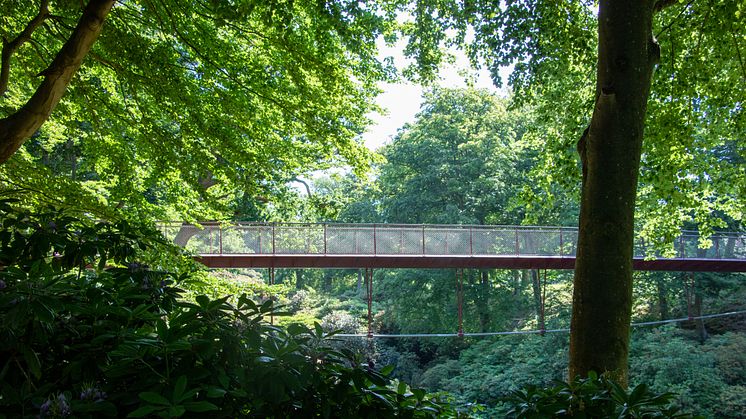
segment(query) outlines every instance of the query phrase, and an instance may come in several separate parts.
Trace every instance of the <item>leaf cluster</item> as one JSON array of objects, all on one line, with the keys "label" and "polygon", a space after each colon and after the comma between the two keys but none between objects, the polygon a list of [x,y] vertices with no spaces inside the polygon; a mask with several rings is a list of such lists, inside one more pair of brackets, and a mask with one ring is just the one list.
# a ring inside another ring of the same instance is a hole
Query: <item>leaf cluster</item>
[{"label": "leaf cluster", "polygon": [[691,418],[691,415],[680,413],[678,408],[669,406],[674,394],[669,393],[657,394],[653,392],[645,385],[641,384],[628,391],[609,379],[591,372],[586,379],[578,377],[570,382],[557,381],[553,386],[542,388],[531,386],[514,392],[507,401],[515,406],[509,411],[509,416],[522,419],[539,418]]},{"label": "leaf cluster", "polygon": [[0,270],[0,406],[1,417],[90,417],[119,416],[196,417],[208,412],[211,417],[274,417],[319,415],[325,417],[426,417],[459,415],[442,399],[390,379],[391,368],[375,371],[347,350],[335,351],[328,340],[334,333],[325,333],[319,324],[312,328],[296,325],[283,329],[266,324],[265,317],[281,314],[270,300],[259,305],[243,294],[231,305],[231,296],[213,298],[198,294],[192,301],[184,300],[181,286],[189,277],[165,271],[156,271],[134,261],[140,233],[123,227],[92,225],[64,214],[38,216],[14,209],[6,202],[0,208],[6,221],[1,231],[4,269]]}]

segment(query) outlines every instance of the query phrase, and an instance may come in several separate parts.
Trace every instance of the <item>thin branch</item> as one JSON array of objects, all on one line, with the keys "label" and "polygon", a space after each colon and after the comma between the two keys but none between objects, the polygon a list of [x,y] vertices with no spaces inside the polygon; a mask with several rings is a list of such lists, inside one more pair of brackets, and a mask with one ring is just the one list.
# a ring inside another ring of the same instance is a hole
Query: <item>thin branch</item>
[{"label": "thin branch", "polygon": [[746,83],[746,66],[744,65],[744,61],[740,51],[738,40],[735,34],[731,30],[731,35],[733,39],[734,44],[737,55],[741,68],[741,70],[743,75],[743,79]]},{"label": "thin branch", "polygon": [[678,20],[689,7],[693,4],[694,0],[690,0],[686,5],[669,24],[658,32],[655,36],[657,38],[662,34],[670,29]]},{"label": "thin branch", "polygon": [[49,15],[48,4],[49,0],[41,0],[39,12],[27,25],[21,33],[10,42],[3,38],[3,46],[1,55],[0,70],[0,97],[6,93],[8,86],[10,70],[10,60],[13,53],[26,42],[29,41],[34,31],[46,20]]},{"label": "thin branch", "polygon": [[654,13],[660,12],[662,10],[670,6],[671,6],[675,5],[679,3],[679,0],[658,0],[654,5],[653,9]]}]

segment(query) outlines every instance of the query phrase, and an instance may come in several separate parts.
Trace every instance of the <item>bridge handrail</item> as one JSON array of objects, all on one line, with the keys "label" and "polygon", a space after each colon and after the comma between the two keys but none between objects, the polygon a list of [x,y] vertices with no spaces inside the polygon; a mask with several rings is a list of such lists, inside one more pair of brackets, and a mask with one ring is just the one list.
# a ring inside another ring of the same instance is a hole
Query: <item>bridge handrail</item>
[{"label": "bridge handrail", "polygon": [[[574,257],[577,237],[577,227],[548,226],[465,225],[423,224],[283,223],[244,222],[201,222],[197,225],[183,222],[165,222],[160,226],[166,236],[200,254],[248,254],[375,255],[521,256]],[[677,259],[746,259],[746,232],[717,232],[711,236],[712,246],[707,249],[699,249],[699,234],[695,231],[684,231],[673,243]],[[664,258],[640,239],[635,240],[635,257]]]}]

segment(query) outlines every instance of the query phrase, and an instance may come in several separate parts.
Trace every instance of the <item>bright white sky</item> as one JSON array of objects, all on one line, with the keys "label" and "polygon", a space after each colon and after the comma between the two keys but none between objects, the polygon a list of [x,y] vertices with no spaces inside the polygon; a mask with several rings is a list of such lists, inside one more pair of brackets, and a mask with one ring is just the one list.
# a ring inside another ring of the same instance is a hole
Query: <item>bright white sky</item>
[{"label": "bright white sky", "polygon": [[[366,133],[362,136],[366,146],[373,151],[389,141],[405,123],[414,121],[416,113],[420,110],[423,90],[421,86],[410,83],[382,84],[383,93],[378,96],[377,104],[387,110],[387,114],[381,115],[373,113],[369,115],[373,122]],[[475,74],[475,70],[471,69],[467,58],[461,51],[452,51],[456,59],[454,64],[444,64],[440,73],[441,79],[438,85],[446,87],[466,87],[462,73],[476,75],[475,87],[489,89],[495,92],[499,91],[493,84],[488,71],[482,70]],[[402,69],[408,62],[402,54],[404,44],[398,44],[393,47],[388,47],[381,41],[379,45],[380,57],[393,57],[397,68]],[[503,80],[507,80],[507,73],[503,72]]]}]

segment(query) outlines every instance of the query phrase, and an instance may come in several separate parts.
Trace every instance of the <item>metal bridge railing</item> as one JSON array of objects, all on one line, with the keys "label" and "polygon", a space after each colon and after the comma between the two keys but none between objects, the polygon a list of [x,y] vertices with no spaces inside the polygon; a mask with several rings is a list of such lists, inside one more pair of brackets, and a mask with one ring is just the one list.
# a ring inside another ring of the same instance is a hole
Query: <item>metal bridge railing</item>
[{"label": "metal bridge railing", "polygon": [[[222,254],[229,255],[252,254],[363,255],[437,255],[470,256],[526,256],[575,257],[578,228],[564,227],[434,225],[354,224],[237,223],[231,224],[203,223],[199,226],[180,223],[168,223],[161,226],[164,235],[178,244],[197,254]],[[717,233],[709,238],[713,245],[706,249],[699,249],[699,235],[695,232],[683,232],[675,242],[676,258],[687,259],[746,259],[746,233]],[[635,257],[661,257],[639,240],[635,244]]]}]

